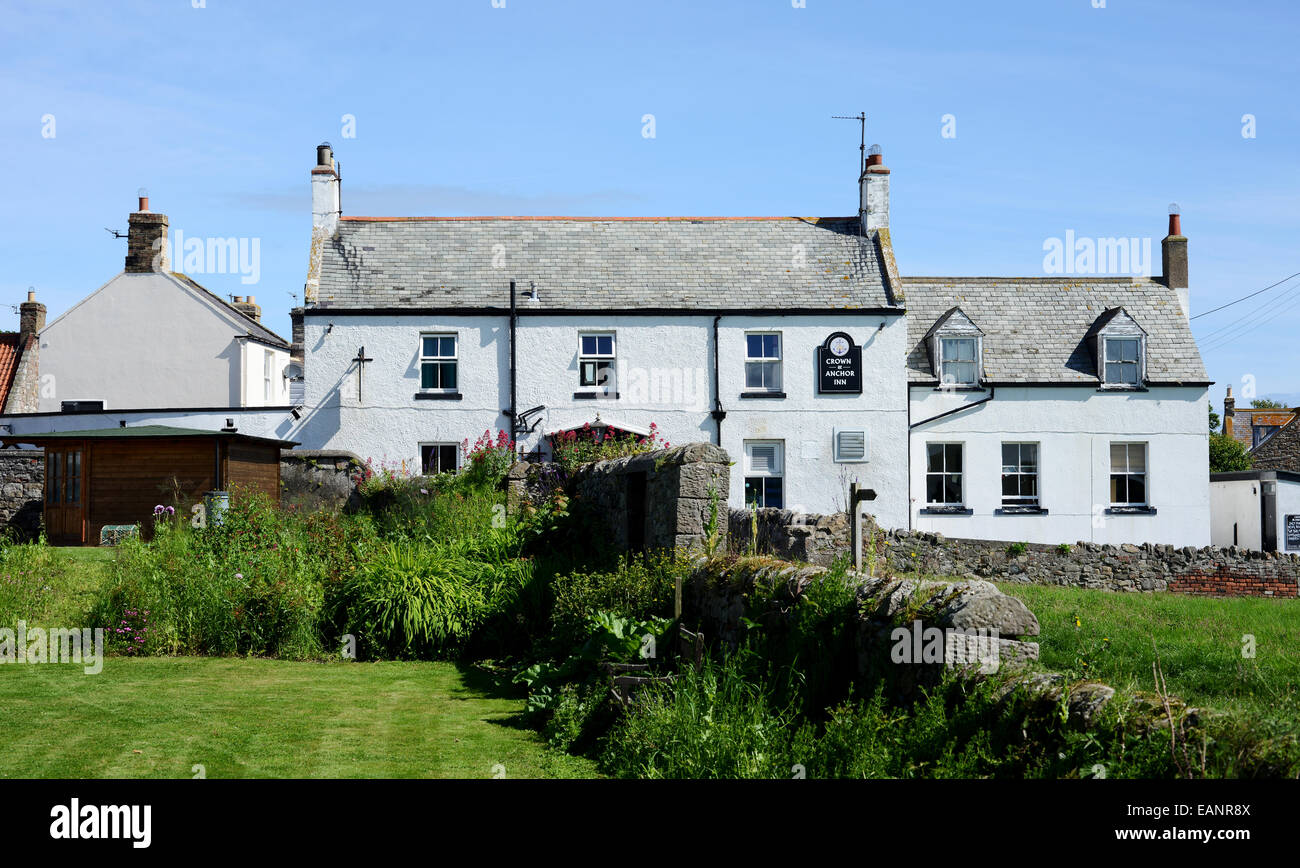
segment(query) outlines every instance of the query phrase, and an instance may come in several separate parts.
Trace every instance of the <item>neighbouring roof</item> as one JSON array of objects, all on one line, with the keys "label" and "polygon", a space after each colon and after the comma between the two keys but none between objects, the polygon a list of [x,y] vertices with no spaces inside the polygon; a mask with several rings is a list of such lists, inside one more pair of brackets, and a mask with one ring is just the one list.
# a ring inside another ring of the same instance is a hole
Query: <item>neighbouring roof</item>
[{"label": "neighbouring roof", "polygon": [[1246,408],[1234,408],[1233,417],[1232,436],[1249,450],[1263,445],[1269,438],[1255,445],[1253,430],[1258,427],[1274,427],[1280,429],[1292,423],[1296,417],[1296,410],[1287,408]]},{"label": "neighbouring roof", "polygon": [[[323,250],[318,309],[379,309],[508,308],[508,281],[517,280],[521,310],[789,309],[874,309],[894,306],[900,293],[891,284],[887,234],[860,235],[859,218],[727,218],[709,217],[637,218],[477,217],[449,218],[342,218],[337,233]],[[525,300],[531,284],[535,284],[539,301]]]},{"label": "neighbouring roof", "polygon": [[5,435],[3,439],[10,443],[38,443],[50,440],[86,439],[107,440],[175,438],[182,437],[217,437],[265,443],[291,447],[299,444],[295,441],[291,441],[240,434],[236,432],[203,430],[159,425],[142,425],[114,428],[78,430],[15,435]]},{"label": "neighbouring roof", "polygon": [[177,272],[123,272],[116,275],[102,286],[46,325],[45,330],[51,328],[99,293],[107,290],[118,281],[158,281],[182,291],[189,292],[218,309],[219,315],[231,316],[239,327],[244,329],[249,337],[268,344],[288,349],[290,345],[285,339],[241,311],[185,274]]},{"label": "neighbouring roof", "polygon": [[0,334],[0,410],[5,406],[25,347],[21,334],[16,332],[5,332]]},{"label": "neighbouring roof", "polygon": [[936,322],[957,306],[983,333],[983,368],[985,381],[995,383],[1099,384],[1096,362],[1089,346],[1089,335],[1115,318],[1120,307],[1146,332],[1146,382],[1153,385],[1209,385],[1209,379],[1176,292],[1158,281],[1144,278],[1095,278],[1091,279],[903,277],[908,310],[908,378],[912,383],[935,383],[925,337]]}]

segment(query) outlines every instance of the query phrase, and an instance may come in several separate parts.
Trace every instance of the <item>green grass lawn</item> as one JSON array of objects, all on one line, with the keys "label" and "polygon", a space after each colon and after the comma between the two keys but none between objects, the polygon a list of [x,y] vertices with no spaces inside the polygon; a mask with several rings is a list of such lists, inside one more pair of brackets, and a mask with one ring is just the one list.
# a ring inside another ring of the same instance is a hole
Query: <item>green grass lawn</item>
[{"label": "green grass lawn", "polygon": [[[1001,590],[1024,601],[1040,620],[1040,661],[1046,669],[1099,679],[1115,686],[1154,690],[1152,663],[1158,657],[1169,691],[1189,702],[1228,711],[1245,711],[1300,723],[1300,601],[1253,598],[1210,598],[1165,594],[1115,593],[1064,587],[998,583]],[[1254,657],[1243,656],[1247,635],[1254,636]]]},{"label": "green grass lawn", "polygon": [[473,668],[435,662],[305,663],[253,659],[108,657],[100,674],[88,676],[76,665],[7,665],[0,668],[0,726],[6,737],[0,757],[0,778],[39,777],[177,778],[195,776],[194,765],[202,765],[208,778],[250,777],[485,778],[594,777],[593,763],[546,748],[536,733],[519,723],[523,701],[503,695],[489,676]]}]

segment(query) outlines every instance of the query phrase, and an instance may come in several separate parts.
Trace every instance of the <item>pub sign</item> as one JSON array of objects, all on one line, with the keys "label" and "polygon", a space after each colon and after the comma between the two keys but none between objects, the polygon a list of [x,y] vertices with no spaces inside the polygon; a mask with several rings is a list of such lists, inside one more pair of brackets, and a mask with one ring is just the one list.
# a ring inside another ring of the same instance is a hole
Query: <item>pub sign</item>
[{"label": "pub sign", "polygon": [[847,333],[837,332],[830,335],[817,350],[818,390],[819,394],[862,394],[862,385],[861,362],[862,350]]}]

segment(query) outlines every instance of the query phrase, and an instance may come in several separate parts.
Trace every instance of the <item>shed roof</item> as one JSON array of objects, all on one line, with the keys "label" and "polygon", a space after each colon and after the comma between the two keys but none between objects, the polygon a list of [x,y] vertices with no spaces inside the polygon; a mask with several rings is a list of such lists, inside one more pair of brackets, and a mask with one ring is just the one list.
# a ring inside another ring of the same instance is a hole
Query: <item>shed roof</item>
[{"label": "shed roof", "polygon": [[292,447],[299,444],[295,441],[259,437],[227,431],[214,431],[159,425],[142,425],[138,426],[14,435],[4,436],[5,441],[12,443],[36,443],[61,440],[135,440],[189,437],[214,437]]}]

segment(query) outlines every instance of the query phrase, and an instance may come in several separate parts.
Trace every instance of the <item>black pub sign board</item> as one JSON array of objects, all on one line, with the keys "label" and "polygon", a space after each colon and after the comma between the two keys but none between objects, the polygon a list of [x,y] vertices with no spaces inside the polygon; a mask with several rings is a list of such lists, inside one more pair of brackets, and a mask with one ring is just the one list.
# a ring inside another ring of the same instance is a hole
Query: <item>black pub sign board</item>
[{"label": "black pub sign board", "polygon": [[862,348],[856,345],[848,334],[843,332],[837,332],[830,335],[817,350],[818,382],[818,392],[822,394],[832,394],[841,393],[862,394]]},{"label": "black pub sign board", "polygon": [[1285,515],[1285,551],[1300,551],[1300,515]]}]

